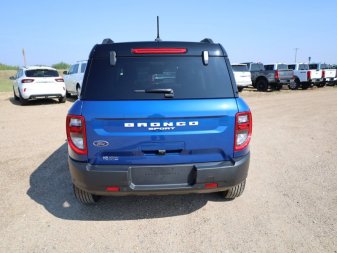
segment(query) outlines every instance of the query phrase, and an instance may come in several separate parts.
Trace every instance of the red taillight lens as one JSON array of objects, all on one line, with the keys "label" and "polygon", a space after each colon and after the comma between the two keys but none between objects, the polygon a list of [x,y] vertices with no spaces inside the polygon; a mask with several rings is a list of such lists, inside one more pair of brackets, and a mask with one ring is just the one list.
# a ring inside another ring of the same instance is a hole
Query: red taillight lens
[{"label": "red taillight lens", "polygon": [[55,81],[58,82],[64,82],[64,79],[62,78],[56,78]]},{"label": "red taillight lens", "polygon": [[310,80],[311,78],[311,71],[309,71],[311,70],[307,71],[307,80]]},{"label": "red taillight lens", "polygon": [[275,74],[273,75],[275,75],[275,79],[279,79],[279,71],[277,70],[275,70]]},{"label": "red taillight lens", "polygon": [[70,147],[75,153],[82,155],[86,155],[87,153],[86,133],[85,122],[85,118],[82,116],[72,115],[68,115],[66,121],[67,140]]},{"label": "red taillight lens", "polygon": [[325,70],[322,70],[322,78],[325,78]]},{"label": "red taillight lens", "polygon": [[34,79],[23,79],[22,78],[21,83],[30,83],[34,82]]},{"label": "red taillight lens", "polygon": [[241,112],[236,114],[235,123],[235,138],[234,151],[238,151],[242,150],[247,147],[250,141],[252,132],[252,117],[251,112]]},{"label": "red taillight lens", "polygon": [[187,50],[186,48],[136,48],[131,50],[131,52],[134,54],[184,54],[188,51]]}]

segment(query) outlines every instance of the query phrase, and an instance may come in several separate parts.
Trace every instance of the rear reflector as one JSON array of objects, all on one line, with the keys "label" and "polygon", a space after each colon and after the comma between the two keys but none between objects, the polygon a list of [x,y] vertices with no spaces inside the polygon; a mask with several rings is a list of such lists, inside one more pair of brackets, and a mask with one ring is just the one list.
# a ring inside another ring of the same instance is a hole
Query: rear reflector
[{"label": "rear reflector", "polygon": [[113,192],[119,192],[120,191],[120,187],[116,186],[108,186],[110,187],[106,187],[106,191]]},{"label": "rear reflector", "polygon": [[252,132],[252,117],[251,112],[241,112],[236,114],[235,125],[235,137],[234,142],[235,140],[234,147],[234,151],[238,151],[242,150],[247,147],[250,141]]},{"label": "rear reflector", "polygon": [[134,54],[184,54],[188,51],[187,50],[186,48],[136,48],[131,50],[131,52]]},{"label": "rear reflector", "polygon": [[86,155],[87,153],[86,135],[85,120],[83,116],[73,115],[68,115],[66,121],[66,127],[67,137],[68,143],[71,149],[76,153],[82,155]]},{"label": "rear reflector", "polygon": [[30,83],[34,82],[34,79],[23,79],[22,78],[21,83]]},{"label": "rear reflector", "polygon": [[218,184],[216,183],[206,183],[204,186],[205,189],[211,189],[219,187],[218,186]]}]

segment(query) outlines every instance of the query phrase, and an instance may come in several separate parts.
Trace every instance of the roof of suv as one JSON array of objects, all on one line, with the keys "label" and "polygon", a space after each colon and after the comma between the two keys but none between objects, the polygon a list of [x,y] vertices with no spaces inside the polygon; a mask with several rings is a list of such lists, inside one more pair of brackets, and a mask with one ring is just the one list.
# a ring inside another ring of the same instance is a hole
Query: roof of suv
[{"label": "roof of suv", "polygon": [[[227,54],[223,47],[219,44],[206,42],[162,42],[127,42],[119,43],[99,44],[95,45],[91,52],[89,57],[100,58],[104,58],[109,56],[108,52],[112,51],[116,51],[116,56],[144,56],[144,54],[136,54],[132,52],[132,49],[141,48],[154,48],[152,49],[161,48],[186,48],[186,53],[170,54],[171,55],[196,56],[201,56],[202,51],[208,51],[209,56],[223,56],[227,57]],[[149,53],[146,55],[155,55]]]}]

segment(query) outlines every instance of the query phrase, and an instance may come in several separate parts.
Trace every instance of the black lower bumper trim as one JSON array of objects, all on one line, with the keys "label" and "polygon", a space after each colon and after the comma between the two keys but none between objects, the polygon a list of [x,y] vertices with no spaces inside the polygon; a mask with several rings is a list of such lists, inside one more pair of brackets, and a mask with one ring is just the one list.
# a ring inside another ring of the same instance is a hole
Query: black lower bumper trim
[{"label": "black lower bumper trim", "polygon": [[[190,164],[150,165],[146,166],[142,165],[96,165],[75,161],[69,157],[68,162],[73,183],[79,188],[88,192],[99,195],[134,195],[167,194],[198,193],[223,191],[240,183],[246,179],[248,173],[250,154],[247,155],[237,158],[232,161],[214,162]],[[109,186],[116,186],[120,188],[120,192],[109,192],[105,189]],[[205,183],[217,183],[219,187],[210,189],[205,189]]]}]

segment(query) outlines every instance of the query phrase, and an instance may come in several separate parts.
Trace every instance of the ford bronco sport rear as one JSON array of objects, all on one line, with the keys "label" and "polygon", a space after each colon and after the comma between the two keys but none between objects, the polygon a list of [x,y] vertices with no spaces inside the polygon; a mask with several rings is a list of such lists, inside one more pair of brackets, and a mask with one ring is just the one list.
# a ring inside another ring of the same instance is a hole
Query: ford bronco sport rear
[{"label": "ford bronco sport rear", "polygon": [[232,199],[239,196],[243,192],[248,171],[250,154],[249,145],[252,129],[252,117],[248,106],[238,95],[236,84],[226,52],[220,44],[216,44],[208,39],[199,43],[185,42],[148,42],[114,43],[110,40],[104,40],[105,43],[94,46],[90,54],[80,97],[73,105],[68,114],[66,123],[69,155],[68,161],[75,195],[82,203],[94,203],[100,195],[167,194],[221,192],[226,199]]}]

